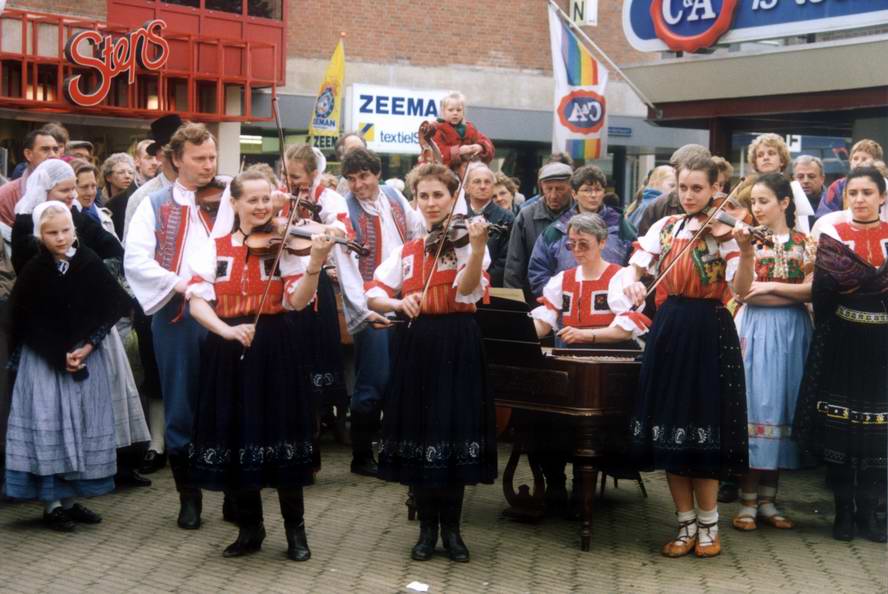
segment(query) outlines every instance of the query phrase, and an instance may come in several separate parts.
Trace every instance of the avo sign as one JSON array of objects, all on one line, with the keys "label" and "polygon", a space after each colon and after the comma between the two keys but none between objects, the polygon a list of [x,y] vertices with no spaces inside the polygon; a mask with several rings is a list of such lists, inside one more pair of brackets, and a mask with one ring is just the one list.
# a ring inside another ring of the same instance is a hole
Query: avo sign
[{"label": "avo sign", "polygon": [[623,0],[623,26],[625,35],[632,46],[641,51],[675,51],[692,52],[721,43],[725,44],[844,30],[888,24],[888,1],[880,0]]},{"label": "avo sign", "polygon": [[[137,68],[155,71],[162,69],[169,59],[170,49],[168,42],[161,35],[167,24],[162,20],[153,20],[146,23],[140,28],[124,36],[101,35],[98,31],[83,31],[69,38],[65,48],[65,55],[68,62],[75,66],[88,68],[95,71],[98,83],[94,89],[84,90],[80,84],[86,81],[81,73],[66,78],[64,86],[65,97],[71,102],[82,107],[91,107],[99,104],[106,98],[110,90],[113,78],[127,72],[129,84],[134,84]],[[95,47],[95,52],[89,51],[89,44]]]}]

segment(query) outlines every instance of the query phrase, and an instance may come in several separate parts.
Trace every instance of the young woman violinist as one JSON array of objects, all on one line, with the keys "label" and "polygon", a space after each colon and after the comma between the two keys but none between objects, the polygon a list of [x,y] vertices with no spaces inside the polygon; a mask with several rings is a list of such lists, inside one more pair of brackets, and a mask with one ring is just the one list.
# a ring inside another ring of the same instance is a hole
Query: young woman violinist
[{"label": "young woman violinist", "polygon": [[[693,551],[701,558],[720,554],[717,502],[718,476],[745,473],[748,466],[746,403],[742,362],[735,325],[722,300],[729,281],[738,295],[746,295],[752,282],[754,257],[748,229],[741,222],[733,232],[734,239],[719,243],[706,230],[688,250],[683,252],[706,220],[706,213],[718,188],[716,164],[708,157],[691,158],[681,166],[678,178],[678,196],[686,214],[665,217],[653,225],[645,236],[639,238],[640,248],[630,260],[638,280],[647,270],[655,275],[676,261],[661,283],[668,297],[658,310],[646,344],[635,408],[631,418],[631,449],[643,469],[665,469],[680,525],[677,536],[663,547],[662,554],[677,558]],[[628,286],[625,292],[639,305],[644,301],[645,286],[638,282]]]},{"label": "young woman violinist", "polygon": [[803,233],[792,228],[796,221],[792,190],[789,182],[781,173],[768,173],[759,177],[751,191],[751,210],[757,221],[772,231],[774,246],[755,245],[755,280],[737,316],[737,323],[744,363],[747,395],[749,454],[750,471],[741,480],[741,506],[732,523],[735,528],[746,531],[757,529],[757,519],[777,528],[792,528],[792,522],[778,511],[775,505],[779,469],[794,469],[800,466],[798,446],[789,438],[806,356],[813,328],[805,303],[811,299],[811,283],[816,245]]},{"label": "young woman violinist", "polygon": [[[398,312],[413,320],[411,325],[401,325],[395,339],[393,367],[384,400],[384,416],[379,457],[379,478],[413,486],[420,518],[420,537],[411,554],[414,560],[427,560],[434,554],[440,522],[444,547],[453,561],[467,562],[470,554],[460,536],[459,527],[465,485],[494,482],[497,472],[494,401],[488,388],[480,332],[473,315],[476,302],[483,297],[489,282],[484,272],[490,261],[486,248],[487,230],[486,222],[468,222],[468,245],[445,243],[436,262],[438,244],[425,237],[409,241],[395,251],[377,268],[367,293],[370,308],[381,313]],[[449,168],[435,164],[424,164],[411,172],[413,195],[428,230],[447,222],[460,182]]]},{"label": "young woman violinist", "polygon": [[[287,556],[296,562],[310,559],[304,524],[303,486],[312,483],[314,410],[309,381],[310,362],[306,352],[307,335],[285,320],[285,310],[303,310],[315,296],[319,272],[333,244],[330,236],[312,236],[310,256],[303,258],[284,252],[278,269],[272,275],[267,300],[261,300],[273,268],[275,254],[254,255],[245,243],[250,234],[267,225],[273,215],[272,187],[262,173],[246,171],[231,182],[231,201],[236,214],[233,232],[211,241],[189,262],[195,274],[186,292],[192,317],[210,331],[202,351],[200,381],[190,458],[195,482],[204,488],[224,491],[235,496],[239,529],[238,539],[224,550],[224,557],[235,557],[258,551],[265,536],[260,491],[264,487],[277,488],[288,542]],[[262,316],[253,324],[261,305]]]}]

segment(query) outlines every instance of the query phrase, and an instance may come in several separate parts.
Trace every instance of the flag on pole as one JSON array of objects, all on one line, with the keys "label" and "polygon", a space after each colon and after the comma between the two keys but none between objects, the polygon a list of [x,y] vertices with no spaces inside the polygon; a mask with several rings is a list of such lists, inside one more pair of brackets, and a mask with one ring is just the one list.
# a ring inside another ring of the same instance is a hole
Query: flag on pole
[{"label": "flag on pole", "polygon": [[339,136],[341,121],[341,109],[344,93],[345,59],[343,41],[340,39],[328,66],[318,94],[308,128],[308,135],[312,145],[322,150],[332,150]]},{"label": "flag on pole", "polygon": [[605,90],[608,78],[608,71],[602,63],[595,59],[570,29],[567,23],[559,16],[552,4],[548,5],[551,49],[555,85],[554,102],[552,152],[566,151],[573,159],[593,160],[600,159],[606,154],[607,134],[607,116]]}]

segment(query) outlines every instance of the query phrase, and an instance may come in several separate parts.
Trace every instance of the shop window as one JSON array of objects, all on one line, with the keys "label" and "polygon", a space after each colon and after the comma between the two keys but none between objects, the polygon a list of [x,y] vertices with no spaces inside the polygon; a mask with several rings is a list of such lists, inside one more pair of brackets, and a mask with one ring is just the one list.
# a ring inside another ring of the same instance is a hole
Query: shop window
[{"label": "shop window", "polygon": [[200,4],[200,0],[164,0],[165,3],[170,4],[189,7],[198,8]]},{"label": "shop window", "polygon": [[278,20],[282,19],[282,0],[247,0],[248,16],[274,19]]},{"label": "shop window", "polygon": [[242,15],[243,10],[242,0],[205,0],[205,8],[211,10]]}]

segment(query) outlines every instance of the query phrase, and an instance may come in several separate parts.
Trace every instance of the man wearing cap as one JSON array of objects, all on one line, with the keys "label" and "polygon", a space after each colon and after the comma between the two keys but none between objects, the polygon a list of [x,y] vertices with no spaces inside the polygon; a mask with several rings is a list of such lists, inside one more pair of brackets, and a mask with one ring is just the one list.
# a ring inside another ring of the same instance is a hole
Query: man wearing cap
[{"label": "man wearing cap", "polygon": [[[139,389],[148,400],[148,415],[149,427],[152,438],[139,471],[144,474],[150,474],[166,465],[164,430],[164,409],[160,386],[160,379],[153,344],[153,334],[151,330],[152,318],[138,308],[134,316],[133,322],[139,341],[139,353],[144,372],[144,380]],[[182,119],[175,114],[160,118],[151,124],[150,142],[144,147],[145,153],[159,159],[160,171],[156,176],[147,181],[134,192],[127,203],[123,238],[125,242],[131,220],[139,205],[151,194],[170,188],[176,179],[177,174],[172,164],[162,150],[174,133],[183,123]]]},{"label": "man wearing cap", "polygon": [[533,299],[527,275],[528,263],[536,240],[544,230],[572,205],[572,196],[570,182],[573,170],[569,165],[557,161],[543,166],[540,170],[538,179],[542,198],[518,212],[511,232],[504,276],[504,283],[506,287],[523,289],[528,300]]},{"label": "man wearing cap", "polygon": [[84,140],[71,140],[66,145],[65,152],[65,156],[72,159],[77,158],[83,159],[93,164],[94,150],[94,145],[90,141]]},{"label": "man wearing cap", "polygon": [[[677,189],[673,190],[658,197],[645,211],[638,225],[638,237],[644,236],[653,223],[666,216],[684,214],[684,211],[679,201]],[[699,157],[712,158],[709,150],[699,144],[687,144],[676,150],[670,158],[670,164],[675,171],[676,180],[682,164],[692,158]]]},{"label": "man wearing cap", "polygon": [[156,154],[148,154],[147,147],[157,145],[153,138],[149,138],[141,141],[137,144],[134,150],[135,180],[137,186],[140,187],[156,176],[160,167],[160,161]]}]

